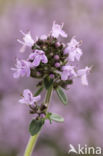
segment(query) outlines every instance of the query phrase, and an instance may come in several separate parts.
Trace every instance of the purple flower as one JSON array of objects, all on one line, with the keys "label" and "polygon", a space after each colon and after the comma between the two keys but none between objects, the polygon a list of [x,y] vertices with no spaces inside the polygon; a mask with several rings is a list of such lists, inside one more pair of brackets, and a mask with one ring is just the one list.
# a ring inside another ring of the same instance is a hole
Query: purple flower
[{"label": "purple flower", "polygon": [[64,37],[65,39],[67,36],[67,34],[62,30],[63,26],[63,24],[61,25],[56,24],[54,20],[51,33],[53,37],[58,38],[60,36]]},{"label": "purple flower", "polygon": [[18,39],[16,40],[23,45],[21,49],[20,48],[20,52],[24,52],[26,47],[26,46],[31,47],[32,47],[32,46],[34,43],[34,41],[31,36],[30,32],[29,31],[26,35],[23,31],[19,31],[23,34],[24,37],[23,38],[24,42]]},{"label": "purple flower", "polygon": [[66,80],[69,78],[76,77],[77,75],[74,69],[74,66],[67,65],[62,67],[63,72],[61,74],[61,79],[65,81]]},{"label": "purple flower", "polygon": [[87,75],[88,75],[91,70],[92,67],[87,67],[87,66],[83,69],[81,69],[77,71],[77,74],[80,78],[81,76],[81,83],[84,85],[88,85]]},{"label": "purple flower", "polygon": [[25,60],[18,60],[17,58],[16,62],[17,60],[16,68],[12,68],[10,69],[14,71],[13,77],[15,78],[24,77],[26,75],[28,78],[30,75],[30,69],[31,63]]},{"label": "purple flower", "polygon": [[40,100],[41,96],[40,95],[35,97],[33,95],[29,89],[25,89],[23,93],[23,98],[19,100],[19,102],[24,104],[31,105],[32,105]]},{"label": "purple flower", "polygon": [[78,61],[79,61],[82,54],[82,50],[79,48],[80,44],[80,42],[76,42],[78,41],[74,38],[72,38],[70,42],[69,44],[68,42],[68,46],[64,49],[64,54],[69,54],[69,57],[68,57],[70,61],[74,61],[76,59]]},{"label": "purple flower", "polygon": [[46,56],[44,51],[40,50],[35,50],[34,53],[30,54],[29,56],[29,60],[30,60],[34,61],[32,62],[32,66],[36,66],[35,67],[39,66],[40,62],[44,63],[45,65],[48,61],[48,60]]}]

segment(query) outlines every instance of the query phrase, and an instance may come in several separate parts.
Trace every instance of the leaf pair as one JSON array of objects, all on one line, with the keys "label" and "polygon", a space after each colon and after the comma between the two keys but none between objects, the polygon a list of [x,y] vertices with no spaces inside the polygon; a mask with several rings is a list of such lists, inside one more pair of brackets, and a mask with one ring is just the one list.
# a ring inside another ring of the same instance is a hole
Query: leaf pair
[{"label": "leaf pair", "polygon": [[[53,84],[53,80],[48,78],[47,76],[44,80],[44,85],[40,87],[35,94],[35,96],[38,96],[43,90],[45,85],[46,90],[47,88],[47,91],[52,84]],[[57,94],[59,98],[64,105],[67,105],[68,101],[66,96],[62,88],[58,86],[56,89]]]},{"label": "leaf pair", "polygon": [[29,131],[32,136],[36,135],[41,129],[44,124],[46,119],[50,119],[49,120],[51,124],[53,122],[51,121],[60,122],[64,122],[64,118],[57,114],[55,114],[48,112],[45,118],[45,119],[33,120],[35,119],[32,120],[29,127]]},{"label": "leaf pair", "polygon": [[[56,89],[57,94],[59,98],[64,105],[66,105],[68,102],[67,98],[62,88],[58,86]],[[47,90],[53,83],[53,79],[49,79],[47,76],[44,80],[44,85]]]}]

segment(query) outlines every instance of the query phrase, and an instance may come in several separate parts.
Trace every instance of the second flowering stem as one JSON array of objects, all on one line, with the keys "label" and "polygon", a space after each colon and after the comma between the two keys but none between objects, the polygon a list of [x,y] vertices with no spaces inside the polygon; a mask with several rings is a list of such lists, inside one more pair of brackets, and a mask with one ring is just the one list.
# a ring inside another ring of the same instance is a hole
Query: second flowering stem
[{"label": "second flowering stem", "polygon": [[[30,138],[25,151],[24,156],[31,156],[32,154],[32,152],[35,147],[38,137],[40,133],[40,130],[38,133],[33,136],[30,136]],[[52,84],[47,90],[45,98],[44,104],[47,105],[47,109],[48,107],[48,105],[50,101],[53,89],[53,88]]]}]

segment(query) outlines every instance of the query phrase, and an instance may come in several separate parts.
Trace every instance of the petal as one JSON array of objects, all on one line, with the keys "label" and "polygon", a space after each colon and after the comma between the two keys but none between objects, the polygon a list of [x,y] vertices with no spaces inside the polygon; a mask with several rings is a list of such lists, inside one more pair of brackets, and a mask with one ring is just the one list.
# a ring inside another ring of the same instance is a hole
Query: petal
[{"label": "petal", "polygon": [[45,35],[41,35],[40,38],[42,40],[46,40],[47,38],[47,36]]},{"label": "petal", "polygon": [[33,101],[36,102],[40,100],[41,98],[40,94],[39,96],[33,97]]},{"label": "petal", "polygon": [[20,52],[23,53],[26,49],[26,45],[25,44],[20,48]]},{"label": "petal", "polygon": [[68,79],[68,73],[64,71],[63,73],[62,71],[61,78],[63,81],[64,81]]},{"label": "petal", "polygon": [[47,63],[48,61],[47,57],[44,55],[42,55],[42,61],[43,63]]},{"label": "petal", "polygon": [[30,32],[26,34],[25,35],[23,38],[24,41],[26,45],[27,46],[31,47],[34,43],[34,41],[31,36]]},{"label": "petal", "polygon": [[80,76],[84,75],[86,73],[84,69],[81,69],[77,71],[77,75]]},{"label": "petal", "polygon": [[17,63],[16,66],[17,68],[21,68],[22,64],[21,62],[23,62],[18,59],[16,59]]},{"label": "petal", "polygon": [[35,53],[31,53],[29,56],[30,61],[31,60],[34,60],[35,56]]},{"label": "petal", "polygon": [[62,29],[60,33],[62,37],[67,38],[68,35],[67,35]]},{"label": "petal", "polygon": [[17,42],[18,42],[23,45],[24,45],[24,42],[18,39],[17,38]]},{"label": "petal", "polygon": [[31,72],[29,67],[26,72],[27,77],[29,77]]},{"label": "petal", "polygon": [[39,56],[36,56],[32,64],[34,65],[32,66],[39,66],[41,59],[42,58],[38,55]]},{"label": "petal", "polygon": [[13,77],[16,78],[16,79],[20,77],[20,72],[19,71],[15,71],[17,72],[13,73]]},{"label": "petal", "polygon": [[88,84],[87,75],[85,74],[81,76],[81,82],[82,84],[87,86]]},{"label": "petal", "polygon": [[29,95],[32,96],[32,94],[30,90],[29,89],[25,89],[23,92],[23,96],[26,97]]},{"label": "petal", "polygon": [[75,54],[76,53],[72,52],[70,53],[69,54],[69,60],[73,62],[75,59]]},{"label": "petal", "polygon": [[19,100],[19,103],[25,104],[25,99],[23,98]]},{"label": "petal", "polygon": [[68,70],[66,71],[74,70],[74,66],[68,65],[65,66],[64,67],[63,65],[62,70]]},{"label": "petal", "polygon": [[20,74],[21,77],[24,77],[26,74],[26,70],[25,69],[21,69]]},{"label": "petal", "polygon": [[76,51],[76,57],[77,61],[79,61],[81,56],[82,56],[82,50],[79,48],[77,48]]}]

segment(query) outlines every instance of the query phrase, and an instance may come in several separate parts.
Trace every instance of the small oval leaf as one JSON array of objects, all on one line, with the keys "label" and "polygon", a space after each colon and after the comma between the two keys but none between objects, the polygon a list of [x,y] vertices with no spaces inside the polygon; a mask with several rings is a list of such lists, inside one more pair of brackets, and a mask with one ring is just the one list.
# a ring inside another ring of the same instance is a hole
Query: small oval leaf
[{"label": "small oval leaf", "polygon": [[66,105],[68,103],[67,98],[62,88],[60,87],[59,86],[56,90],[58,96],[62,103]]},{"label": "small oval leaf", "polygon": [[43,125],[44,124],[44,120],[32,120],[29,127],[29,131],[32,136],[38,133]]},{"label": "small oval leaf", "polygon": [[64,122],[64,118],[57,114],[51,114],[50,117],[50,119],[55,121],[58,122]]}]

